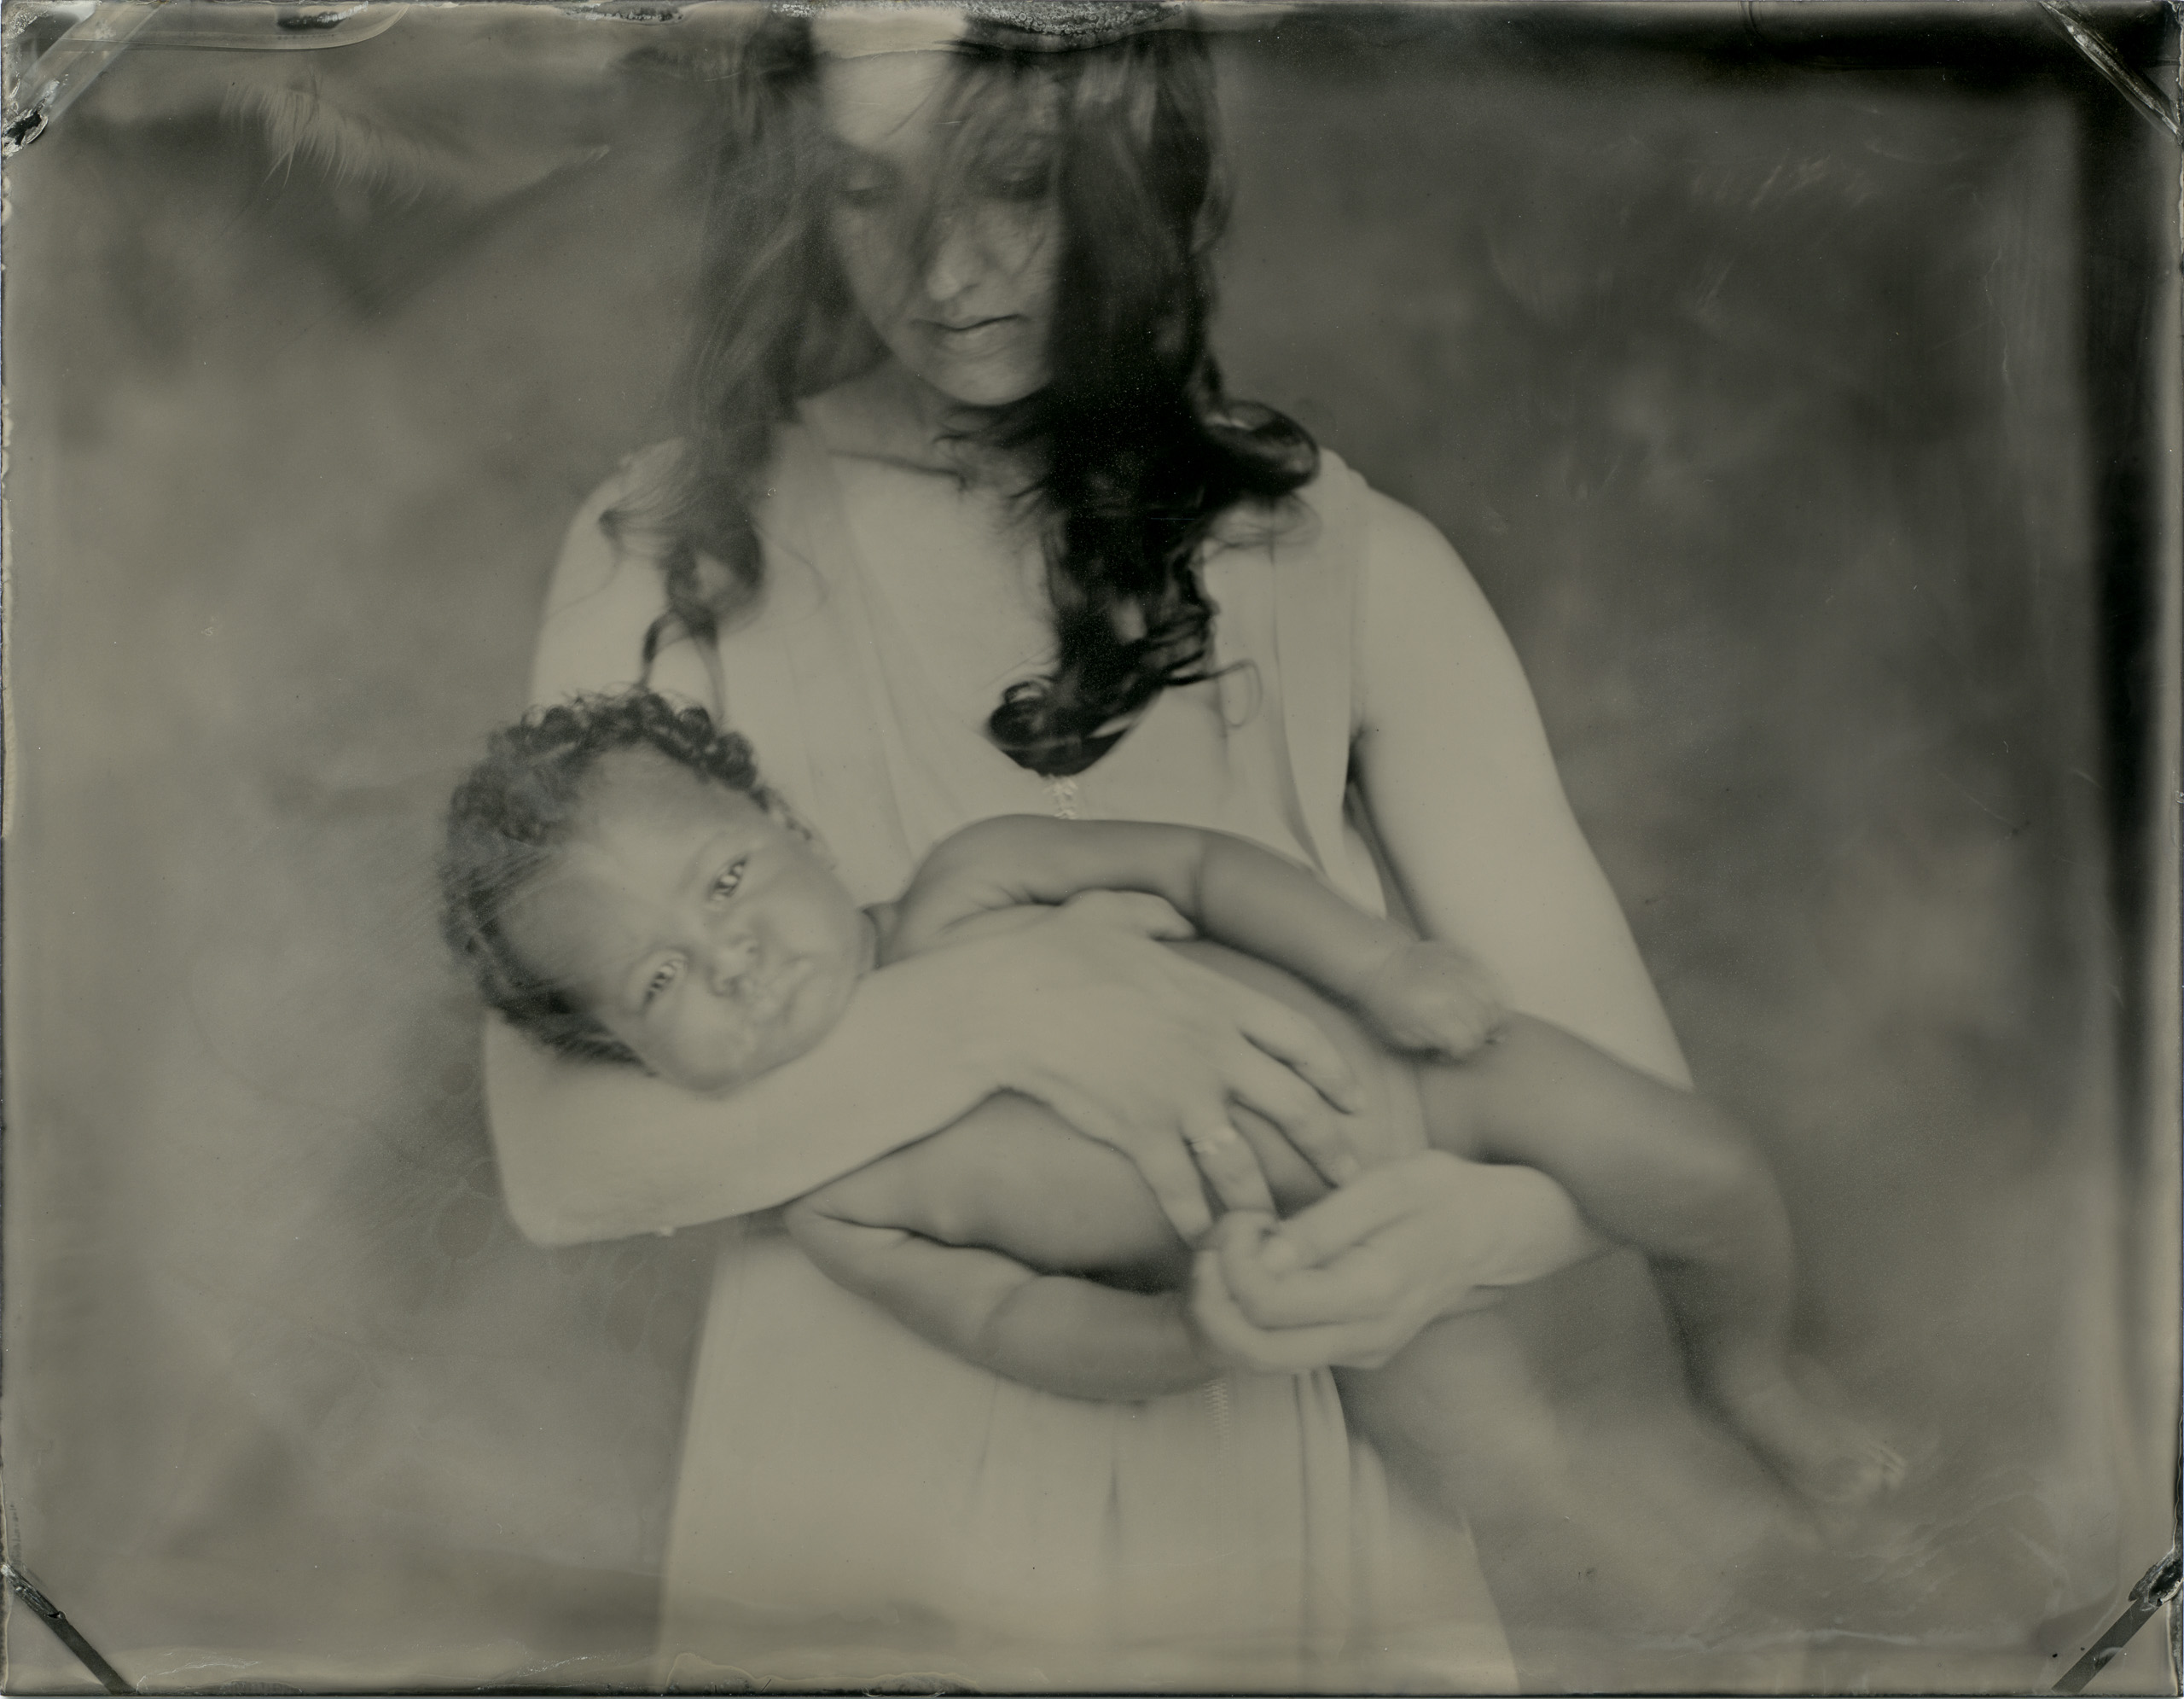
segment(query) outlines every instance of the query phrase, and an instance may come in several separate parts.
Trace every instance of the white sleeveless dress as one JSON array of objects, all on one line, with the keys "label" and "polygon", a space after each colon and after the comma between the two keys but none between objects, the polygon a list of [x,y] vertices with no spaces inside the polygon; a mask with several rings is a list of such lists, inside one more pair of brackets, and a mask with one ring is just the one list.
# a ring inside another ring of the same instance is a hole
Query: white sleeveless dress
[{"label": "white sleeveless dress", "polygon": [[[989,1689],[1514,1691],[1515,1674],[1468,1535],[1392,1493],[1370,1448],[1349,1438],[1332,1376],[1232,1375],[1201,1391],[1131,1404],[1069,1400],[1001,1379],[950,1356],[827,1280],[765,1215],[747,1219],[722,1255],[693,1382],[669,1551],[658,1679],[681,1688],[864,1684],[908,1677]],[[1205,566],[1222,678],[1165,694],[1113,750],[1072,783],[1041,780],[946,712],[850,533],[828,452],[809,422],[783,430],[764,526],[770,581],[761,610],[718,645],[728,721],[752,739],[768,778],[821,834],[860,902],[894,897],[934,842],[969,821],[1013,812],[1163,820],[1235,832],[1312,865],[1359,903],[1382,905],[1370,859],[1342,816],[1350,737],[1352,600],[1363,544],[1360,480],[1331,456],[1292,512],[1209,546]],[[712,695],[707,667],[662,683]]]}]

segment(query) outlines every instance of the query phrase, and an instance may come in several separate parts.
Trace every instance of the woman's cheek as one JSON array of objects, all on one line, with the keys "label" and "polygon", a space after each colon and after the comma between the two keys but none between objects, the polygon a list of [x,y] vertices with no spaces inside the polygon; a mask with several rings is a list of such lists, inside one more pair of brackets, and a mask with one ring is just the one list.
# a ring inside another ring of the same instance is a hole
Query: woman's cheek
[{"label": "woman's cheek", "polygon": [[882,232],[881,221],[869,214],[851,210],[837,211],[831,222],[831,234],[837,257],[854,300],[877,329],[884,326],[892,317],[906,260]]}]

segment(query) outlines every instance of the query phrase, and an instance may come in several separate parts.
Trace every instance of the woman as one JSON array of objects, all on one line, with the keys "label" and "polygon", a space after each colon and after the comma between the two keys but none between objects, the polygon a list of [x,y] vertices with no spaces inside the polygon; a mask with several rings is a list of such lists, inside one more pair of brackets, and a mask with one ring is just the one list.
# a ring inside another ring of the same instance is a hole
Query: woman
[{"label": "woman", "polygon": [[[1443,541],[1278,418],[1227,404],[1205,346],[1207,249],[1215,221],[1210,76],[1201,44],[1144,9],[1091,7],[980,20],[921,11],[768,19],[752,32],[714,194],[706,317],[688,367],[687,436],[635,462],[579,515],[549,597],[533,685],[540,701],[637,679],[712,702],[743,733],[863,901],[892,896],[929,845],[971,819],[1018,811],[1166,819],[1246,835],[1307,863],[1368,907],[1385,903],[1374,862],[1344,812],[1349,779],[1417,922],[1490,964],[1513,1002],[1673,1079],[1682,1065],[1615,903],[1568,812],[1523,678],[1491,614]],[[1476,1224],[1438,1157],[1385,1163],[1332,1108],[1340,1064],[1287,1012],[1137,940],[1057,922],[881,971],[820,1047],[725,1103],[688,1099],[640,1077],[550,1062],[502,1031],[488,1033],[488,1096],[509,1206],[533,1237],[558,1242],[749,1217],[721,1264],[692,1396],[668,1573],[662,1673],[682,1683],[929,1675],[985,1685],[1503,1687],[1513,1674],[1467,1535],[1416,1510],[1345,1431],[1327,1365],[1379,1362],[1457,1302],[1452,1238]],[[1330,1258],[1313,1300],[1204,1281],[1194,1301],[1222,1374],[1200,1393],[1130,1405],[1057,1399],[950,1359],[822,1279],[758,1213],[944,1123],[1009,1088],[1128,1152],[1186,1231],[1207,1225],[1193,1156],[1224,1202],[1260,1202],[1263,1185],[1226,1127],[1232,1102],[1259,1108],[1342,1188],[1297,1229]],[[1584,1246],[1565,1198],[1542,1179],[1503,1236],[1512,1282],[1546,1271]]]}]

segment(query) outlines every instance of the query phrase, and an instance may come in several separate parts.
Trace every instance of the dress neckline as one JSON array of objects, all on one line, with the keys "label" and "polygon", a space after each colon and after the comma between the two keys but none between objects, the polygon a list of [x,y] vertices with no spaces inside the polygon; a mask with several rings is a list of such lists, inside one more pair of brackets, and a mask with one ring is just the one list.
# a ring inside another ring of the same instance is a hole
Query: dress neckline
[{"label": "dress neckline", "polygon": [[[814,552],[834,564],[834,569],[854,578],[862,593],[897,629],[902,624],[882,579],[874,573],[857,536],[835,461],[837,450],[817,415],[815,396],[798,404],[797,421],[806,437],[818,480],[818,521],[828,534]],[[967,726],[944,708],[940,717],[977,747],[986,762],[1044,793],[1052,812],[1060,818],[1077,818],[1083,781],[1114,760],[1126,747],[1141,742],[1139,735],[1175,692],[1171,688],[1157,693],[1091,764],[1072,775],[1044,775],[1018,762],[979,727]],[[921,692],[937,707],[946,701],[922,657],[906,646],[898,646],[892,658],[896,665],[914,671]],[[947,472],[874,457],[874,463],[915,475],[948,479]]]}]

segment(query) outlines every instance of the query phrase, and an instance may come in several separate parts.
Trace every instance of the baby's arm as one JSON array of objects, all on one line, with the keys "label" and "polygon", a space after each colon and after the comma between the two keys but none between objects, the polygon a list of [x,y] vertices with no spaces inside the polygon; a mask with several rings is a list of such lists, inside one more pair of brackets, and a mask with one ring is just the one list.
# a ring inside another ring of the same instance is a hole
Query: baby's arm
[{"label": "baby's arm", "polygon": [[[941,1211],[930,1224],[956,1236],[996,1238],[957,1202],[967,1191],[948,1183],[954,1165],[977,1158],[977,1138],[958,1139],[959,1126],[799,1201],[785,1214],[788,1229],[817,1267],[839,1285],[866,1297],[941,1348],[995,1373],[1063,1395],[1101,1399],[1149,1398],[1194,1387],[1211,1378],[1219,1366],[1199,1347],[1180,1292],[1126,1292],[1072,1275],[1042,1273],[999,1250],[945,1242],[901,1224],[932,1203]],[[1104,1229],[1077,1249],[1112,1254],[1126,1243],[1136,1225],[1148,1284],[1159,1279],[1158,1265],[1182,1255],[1159,1210],[1124,1161],[1118,1174],[1106,1172],[1112,1152],[1057,1129],[1057,1139],[1097,1159],[1089,1179],[1112,1195],[1118,1178],[1136,1190],[1120,1210],[1073,1211],[1083,1225],[1124,1225],[1122,1242]],[[1048,1223],[1066,1242],[1072,1230],[1065,1218]],[[953,1156],[932,1149],[958,1140]],[[973,1187],[967,1195],[991,1196],[990,1187]]]},{"label": "baby's arm", "polygon": [[1095,891],[1142,892],[1163,899],[1206,936],[1283,968],[1362,1010],[1387,1040],[1401,1047],[1467,1056],[1499,1021],[1498,1005],[1478,971],[1453,947],[1418,941],[1403,928],[1357,909],[1308,870],[1246,840],[1196,829],[1151,823],[1063,821],[1020,815],[982,821],[945,841],[928,856],[901,901],[890,949],[891,959],[915,952],[965,919],[1014,905],[1061,903]]}]

